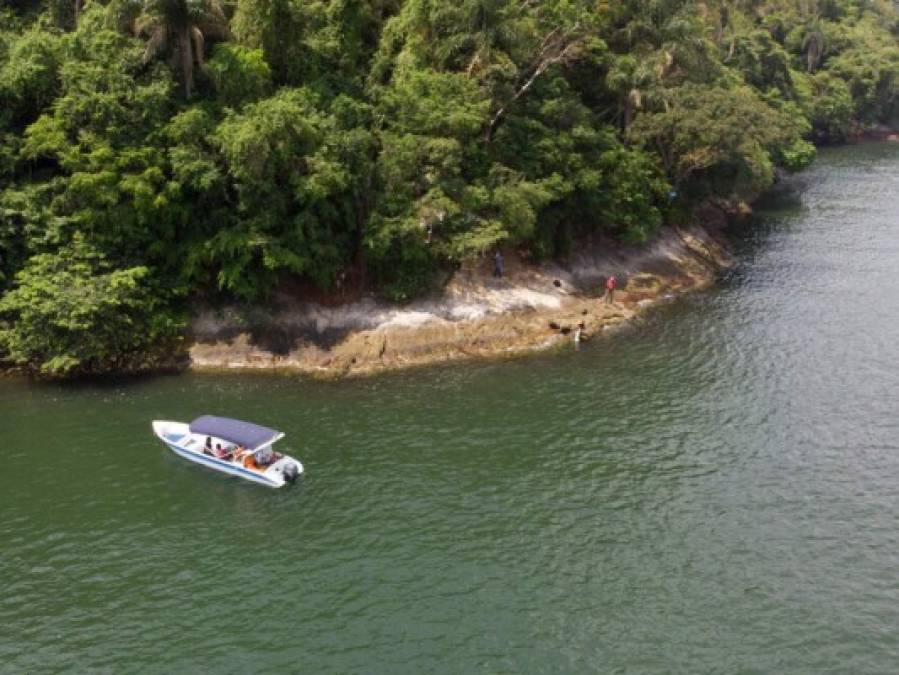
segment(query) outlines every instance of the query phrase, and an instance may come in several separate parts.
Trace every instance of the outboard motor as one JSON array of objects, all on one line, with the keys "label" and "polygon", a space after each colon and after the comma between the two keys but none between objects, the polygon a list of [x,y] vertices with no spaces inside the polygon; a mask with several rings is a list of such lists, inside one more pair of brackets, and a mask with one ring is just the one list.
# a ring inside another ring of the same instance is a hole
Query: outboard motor
[{"label": "outboard motor", "polygon": [[297,478],[299,473],[298,468],[296,463],[290,463],[283,468],[282,473],[284,480],[290,483],[294,483]]}]

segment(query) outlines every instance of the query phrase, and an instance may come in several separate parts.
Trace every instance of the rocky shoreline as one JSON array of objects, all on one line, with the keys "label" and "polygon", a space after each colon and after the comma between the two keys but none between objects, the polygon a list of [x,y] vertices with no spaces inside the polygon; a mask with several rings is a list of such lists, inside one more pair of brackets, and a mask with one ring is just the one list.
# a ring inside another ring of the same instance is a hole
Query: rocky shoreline
[{"label": "rocky shoreline", "polygon": [[[627,247],[604,238],[584,243],[566,263],[530,264],[507,251],[505,275],[500,279],[492,279],[489,259],[470,264],[457,271],[438,295],[405,305],[392,305],[369,298],[334,305],[277,297],[271,307],[245,312],[231,308],[197,310],[192,323],[193,340],[189,350],[190,368],[201,370],[282,370],[326,377],[357,375],[467,358],[509,356],[546,349],[572,340],[579,327],[581,339],[591,339],[609,328],[627,322],[655,303],[712,284],[722,270],[731,265],[731,257],[718,227],[666,228],[647,246]],[[604,303],[601,292],[605,278],[613,273],[620,279],[613,304]]]}]

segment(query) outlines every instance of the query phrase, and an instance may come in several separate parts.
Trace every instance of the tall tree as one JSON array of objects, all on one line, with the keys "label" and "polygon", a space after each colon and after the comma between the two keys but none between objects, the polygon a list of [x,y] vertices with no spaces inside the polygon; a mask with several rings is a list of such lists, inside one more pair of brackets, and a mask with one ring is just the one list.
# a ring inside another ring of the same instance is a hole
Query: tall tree
[{"label": "tall tree", "polygon": [[802,47],[805,51],[806,57],[807,72],[811,73],[816,71],[820,65],[825,53],[826,45],[826,39],[821,20],[816,16],[807,26],[802,42]]},{"label": "tall tree", "polygon": [[194,87],[194,70],[196,66],[202,67],[204,60],[205,44],[207,40],[226,40],[230,35],[227,19],[218,0],[143,0],[139,14],[132,24],[132,33],[147,40],[144,58],[145,64],[161,55],[167,55],[171,66],[179,75],[186,96],[190,96]]}]

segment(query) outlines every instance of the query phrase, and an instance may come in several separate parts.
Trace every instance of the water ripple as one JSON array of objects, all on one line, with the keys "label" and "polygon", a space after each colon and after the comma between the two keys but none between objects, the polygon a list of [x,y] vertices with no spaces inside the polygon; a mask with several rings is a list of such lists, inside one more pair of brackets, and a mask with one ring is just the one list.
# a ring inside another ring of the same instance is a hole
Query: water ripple
[{"label": "water ripple", "polygon": [[[0,627],[0,670],[15,672],[78,670],[106,672],[645,672],[894,672],[899,659],[899,593],[895,573],[899,566],[899,463],[896,317],[899,309],[895,147],[875,145],[829,152],[806,178],[806,194],[774,209],[742,238],[739,265],[719,288],[662,307],[631,328],[579,350],[511,362],[456,365],[350,382],[317,383],[287,377],[194,375],[65,387],[0,380],[0,416],[9,471],[0,473]],[[310,473],[297,487],[273,492],[188,465],[157,444],[148,431],[151,418],[185,419],[205,411],[257,420],[286,430],[285,450],[302,458]]]}]

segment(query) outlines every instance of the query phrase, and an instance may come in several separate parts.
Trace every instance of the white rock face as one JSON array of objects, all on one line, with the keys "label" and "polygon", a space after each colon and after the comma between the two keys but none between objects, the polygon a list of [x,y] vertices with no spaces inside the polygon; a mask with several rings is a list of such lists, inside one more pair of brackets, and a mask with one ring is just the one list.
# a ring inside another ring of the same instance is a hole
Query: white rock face
[{"label": "white rock face", "polygon": [[[726,252],[700,229],[689,232],[667,230],[648,246],[633,249],[604,239],[586,244],[573,253],[565,266],[555,263],[535,265],[520,259],[514,252],[506,253],[506,274],[501,280],[491,277],[492,263],[488,258],[468,263],[456,272],[440,292],[407,304],[388,303],[370,296],[340,304],[320,304],[283,292],[269,306],[198,310],[192,322],[195,342],[190,351],[193,365],[208,367],[290,368],[312,372],[356,372],[484,354],[529,350],[571,340],[573,327],[584,325],[583,336],[602,331],[631,317],[635,312],[696,283],[713,279],[715,265],[726,264]],[[600,302],[608,274],[618,275],[622,301],[613,307]]]}]

